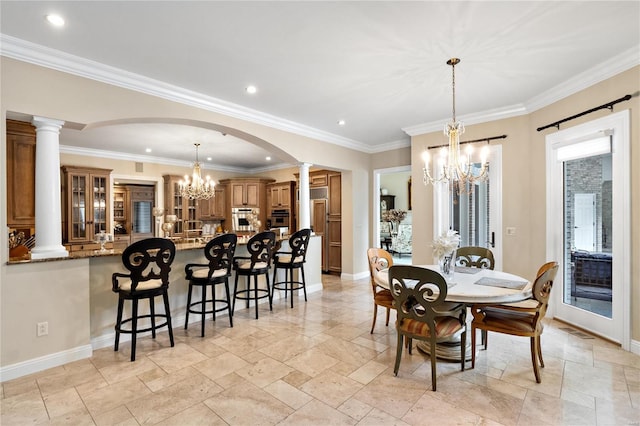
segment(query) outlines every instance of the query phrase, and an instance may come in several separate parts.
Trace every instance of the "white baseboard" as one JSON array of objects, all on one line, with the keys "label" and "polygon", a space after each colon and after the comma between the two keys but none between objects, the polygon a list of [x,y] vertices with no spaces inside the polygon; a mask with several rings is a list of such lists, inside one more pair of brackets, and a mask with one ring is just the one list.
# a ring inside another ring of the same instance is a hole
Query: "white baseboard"
[{"label": "white baseboard", "polygon": [[[0,367],[0,383],[34,373],[75,361],[88,358],[92,356],[94,350],[103,348],[113,346],[115,339],[115,331],[91,339],[90,344],[81,346],[64,351],[43,356],[3,367]],[[174,329],[184,324],[185,314],[177,316],[172,316],[172,324]],[[321,291],[323,287],[321,282],[307,285],[307,294],[315,292]],[[128,334],[121,334],[120,343],[131,341],[131,335]],[[200,321],[199,317],[192,314],[189,324]],[[280,295],[276,293],[274,299],[279,299]],[[266,298],[259,303],[267,303]],[[299,297],[304,297],[300,291]],[[219,317],[224,319],[224,314]],[[149,332],[140,335],[151,334]]]},{"label": "white baseboard", "polygon": [[635,354],[640,355],[640,341],[635,340],[631,340],[630,348],[630,352],[631,352]]},{"label": "white baseboard", "polygon": [[341,278],[342,279],[350,280],[354,281],[362,279],[367,278],[371,275],[368,271],[358,273],[354,274],[341,273],[340,279]]},{"label": "white baseboard", "polygon": [[24,376],[79,360],[91,357],[93,351],[91,345],[84,345],[78,347],[32,359],[11,365],[0,367],[0,382],[11,380]]}]

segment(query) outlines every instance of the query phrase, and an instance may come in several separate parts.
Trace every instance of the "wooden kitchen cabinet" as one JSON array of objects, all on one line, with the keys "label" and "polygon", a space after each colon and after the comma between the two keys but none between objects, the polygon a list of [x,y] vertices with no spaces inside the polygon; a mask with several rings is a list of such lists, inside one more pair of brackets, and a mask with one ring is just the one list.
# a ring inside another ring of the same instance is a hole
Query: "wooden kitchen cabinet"
[{"label": "wooden kitchen cabinet", "polygon": [[260,208],[260,182],[232,182],[231,184],[232,206],[235,207]]},{"label": "wooden kitchen cabinet", "polygon": [[324,187],[328,185],[328,176],[326,171],[314,171],[309,173],[309,183],[310,187]]},{"label": "wooden kitchen cabinet", "polygon": [[232,226],[232,209],[237,208],[259,209],[259,220],[261,221],[263,230],[265,229],[268,210],[266,188],[268,184],[275,182],[275,179],[261,178],[248,178],[237,178],[220,180],[219,184],[224,186],[227,191],[228,189],[225,211],[225,217],[229,219],[229,230]]},{"label": "wooden kitchen cabinet", "polygon": [[129,195],[126,186],[114,185],[113,190],[113,210],[114,232],[120,235],[129,234],[130,230],[130,225],[129,220],[130,216],[129,209]]},{"label": "wooden kitchen cabinet", "polygon": [[225,210],[226,202],[226,188],[220,185],[216,185],[214,197],[207,200],[198,200],[198,212],[200,220],[225,220],[226,218]]},{"label": "wooden kitchen cabinet", "polygon": [[70,245],[85,245],[95,240],[95,235],[101,231],[110,233],[111,196],[110,191],[110,176],[111,170],[85,167],[62,166],[63,179],[63,242]]},{"label": "wooden kitchen cabinet", "polygon": [[6,145],[7,213],[7,227],[14,229],[26,228],[30,229],[35,228],[35,170],[36,148],[36,129],[30,123],[12,120],[6,120]]},{"label": "wooden kitchen cabinet", "polygon": [[[309,172],[310,192],[310,212],[311,226],[315,234],[322,238],[322,272],[341,273],[342,241],[341,210],[342,206],[341,199],[341,172],[326,170],[314,170]],[[294,174],[299,180],[299,173]],[[299,212],[299,205],[295,210]]]},{"label": "wooden kitchen cabinet", "polygon": [[328,271],[341,273],[341,240],[341,173],[328,172],[329,197],[328,204],[328,227],[327,232],[328,256]]},{"label": "wooden kitchen cabinet", "polygon": [[290,209],[293,203],[293,197],[295,185],[295,182],[291,181],[289,182],[280,182],[267,185],[267,192],[268,202],[270,209]]},{"label": "wooden kitchen cabinet", "polygon": [[165,215],[176,215],[177,220],[171,233],[172,236],[184,236],[184,221],[189,220],[197,220],[197,209],[196,200],[192,200],[182,197],[180,190],[179,183],[183,178],[182,176],[164,175],[164,191]]}]

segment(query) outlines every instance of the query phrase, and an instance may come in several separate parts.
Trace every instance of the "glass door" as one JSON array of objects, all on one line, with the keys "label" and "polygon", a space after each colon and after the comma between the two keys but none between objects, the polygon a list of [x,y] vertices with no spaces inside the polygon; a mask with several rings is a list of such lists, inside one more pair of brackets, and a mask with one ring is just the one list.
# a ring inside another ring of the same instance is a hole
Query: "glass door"
[{"label": "glass door", "polygon": [[630,301],[630,235],[630,187],[628,111],[623,112],[557,132],[547,137],[547,259],[559,261],[560,267],[551,296],[550,313],[557,318],[622,344],[627,350],[630,340]]},{"label": "glass door", "polygon": [[[472,185],[468,183],[461,188],[455,183],[440,183],[435,185],[434,189],[435,221],[434,235],[439,235],[446,230],[451,229],[457,230],[461,238],[460,246],[477,246],[489,248],[492,252],[496,262],[495,269],[502,269],[501,240],[500,236],[501,222],[501,193],[501,146],[494,145],[490,147],[489,164],[489,174],[486,180]],[[479,173],[482,164],[477,163],[473,165]]]},{"label": "glass door", "polygon": [[96,234],[101,231],[108,232],[107,213],[107,204],[108,194],[107,189],[108,181],[106,176],[93,176],[92,180],[93,200],[93,233]]}]

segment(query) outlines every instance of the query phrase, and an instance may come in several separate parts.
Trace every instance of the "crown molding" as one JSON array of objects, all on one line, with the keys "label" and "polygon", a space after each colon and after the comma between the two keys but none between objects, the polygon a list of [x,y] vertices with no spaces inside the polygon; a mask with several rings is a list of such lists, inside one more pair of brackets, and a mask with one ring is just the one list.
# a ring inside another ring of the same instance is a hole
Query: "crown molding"
[{"label": "crown molding", "polygon": [[369,147],[367,152],[371,154],[383,152],[410,147],[411,143],[410,139],[402,139],[394,141]]},{"label": "crown molding", "polygon": [[[639,44],[573,77],[568,80],[537,95],[523,103],[470,114],[458,117],[467,125],[488,122],[528,114],[567,97],[632,68],[640,64],[640,44]],[[450,119],[446,118],[441,120],[401,128],[410,136],[415,136],[442,130],[444,125]]]},{"label": "crown molding", "polygon": [[[523,104],[518,104],[509,106],[497,108],[480,112],[463,115],[457,118],[467,125],[477,124],[504,119],[529,113]],[[443,130],[445,123],[449,122],[451,118],[442,118],[444,119],[402,128],[402,130],[410,136],[414,136]]]},{"label": "crown molding", "polygon": [[371,148],[364,143],[330,133],[259,111],[186,89],[84,58],[46,47],[0,33],[0,55],[25,62],[105,83],[206,110],[274,128],[292,133],[360,151],[366,152]]},{"label": "crown molding", "polygon": [[[59,152],[63,154],[71,154],[99,158],[121,160],[137,162],[142,162],[165,165],[175,166],[189,168],[193,167],[193,162],[160,157],[133,154],[104,150],[94,149],[65,145],[60,145]],[[252,173],[254,169],[243,168],[209,163],[201,163],[201,168],[207,170],[213,170],[240,173]]]},{"label": "crown molding", "polygon": [[530,113],[567,97],[632,68],[640,64],[640,44],[639,44],[611,58],[604,62],[589,69],[558,85],[547,90],[525,102],[526,108]]}]

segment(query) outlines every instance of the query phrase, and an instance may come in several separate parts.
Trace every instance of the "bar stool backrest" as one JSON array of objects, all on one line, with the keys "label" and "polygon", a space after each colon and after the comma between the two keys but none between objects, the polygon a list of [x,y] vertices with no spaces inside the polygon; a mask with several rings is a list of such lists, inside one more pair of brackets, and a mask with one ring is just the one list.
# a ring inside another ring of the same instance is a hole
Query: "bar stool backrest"
[{"label": "bar stool backrest", "polygon": [[247,243],[247,249],[250,255],[251,259],[250,269],[254,269],[255,265],[259,263],[266,263],[267,267],[270,266],[273,253],[275,249],[275,243],[276,237],[274,231],[263,231],[253,236]]},{"label": "bar stool backrest", "polygon": [[237,235],[229,233],[215,237],[208,242],[205,247],[205,255],[209,263],[209,279],[215,270],[226,269],[228,275],[230,273],[237,244]]},{"label": "bar stool backrest", "polygon": [[122,261],[125,268],[130,271],[131,287],[131,293],[135,292],[138,284],[145,281],[154,280],[161,280],[163,289],[169,286],[169,274],[176,251],[175,244],[170,240],[162,238],[150,238],[135,242],[127,247],[122,254]]},{"label": "bar stool backrest", "polygon": [[309,243],[311,232],[309,228],[299,230],[290,236],[289,241],[289,245],[291,249],[291,263],[304,263],[306,259],[306,255]]}]

